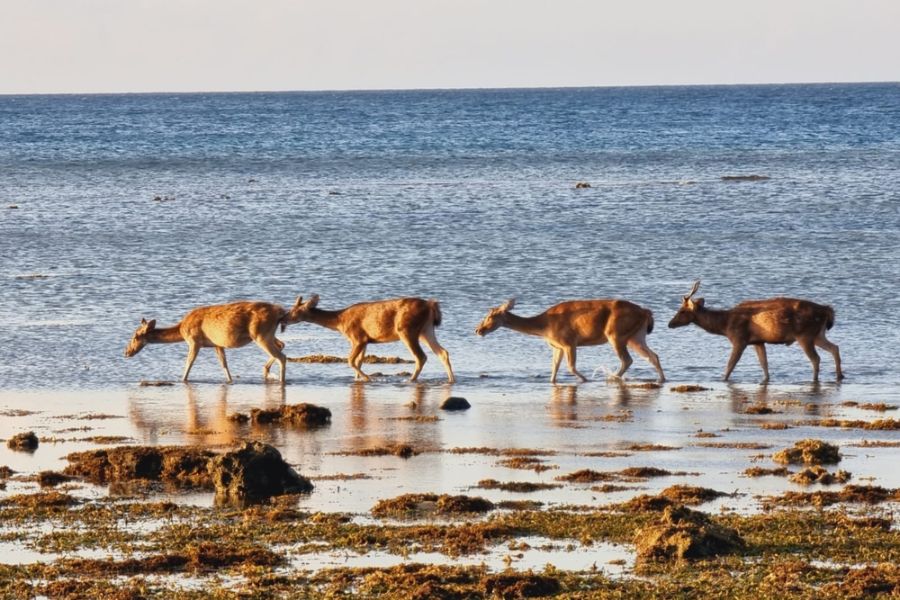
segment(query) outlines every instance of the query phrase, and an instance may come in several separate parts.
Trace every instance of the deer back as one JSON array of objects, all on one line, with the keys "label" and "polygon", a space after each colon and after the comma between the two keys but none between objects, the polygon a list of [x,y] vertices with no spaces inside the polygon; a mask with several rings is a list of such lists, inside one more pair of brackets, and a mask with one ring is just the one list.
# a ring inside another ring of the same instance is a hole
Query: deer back
[{"label": "deer back", "polygon": [[770,299],[745,301],[733,308],[729,326],[731,330],[746,330],[745,334],[740,331],[735,332],[746,336],[748,343],[782,343],[789,344],[800,338],[814,338],[833,323],[833,311],[830,307],[799,299],[779,297]]},{"label": "deer back", "polygon": [[428,301],[420,298],[397,298],[393,299],[360,303],[346,308],[341,315],[341,327],[344,333],[351,338],[374,342],[396,341],[403,332],[417,338],[426,325],[434,320],[435,314]]},{"label": "deer back", "polygon": [[185,338],[204,346],[239,347],[249,343],[258,337],[264,337],[274,333],[281,318],[286,314],[286,310],[278,305],[261,302],[237,302],[228,304],[199,307],[190,312],[181,322],[181,331]]},{"label": "deer back", "polygon": [[596,300],[580,300],[564,302],[556,305],[546,311],[549,326],[554,332],[554,337],[568,340],[576,344],[595,344],[602,343],[611,336],[627,339],[642,331],[646,332],[649,325],[650,311],[628,301],[613,299],[600,299]]}]

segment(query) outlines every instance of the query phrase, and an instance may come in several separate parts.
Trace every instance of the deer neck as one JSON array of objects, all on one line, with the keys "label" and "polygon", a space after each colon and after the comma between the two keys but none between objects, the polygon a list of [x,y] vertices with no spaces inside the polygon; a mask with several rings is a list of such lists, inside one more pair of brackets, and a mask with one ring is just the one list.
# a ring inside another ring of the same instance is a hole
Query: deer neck
[{"label": "deer neck", "polygon": [[154,329],[147,334],[147,343],[175,343],[184,341],[184,337],[180,330],[180,324],[171,327]]},{"label": "deer neck", "polygon": [[543,315],[539,315],[532,317],[523,317],[507,312],[504,326],[510,329],[526,334],[541,337],[545,337],[546,327],[546,320]]},{"label": "deer neck", "polygon": [[341,316],[344,310],[336,310],[334,311],[315,308],[308,311],[304,320],[333,330],[339,330],[341,320]]},{"label": "deer neck", "polygon": [[729,310],[720,310],[705,309],[695,312],[696,324],[707,332],[720,335],[726,335],[727,331],[727,326],[730,314]]}]

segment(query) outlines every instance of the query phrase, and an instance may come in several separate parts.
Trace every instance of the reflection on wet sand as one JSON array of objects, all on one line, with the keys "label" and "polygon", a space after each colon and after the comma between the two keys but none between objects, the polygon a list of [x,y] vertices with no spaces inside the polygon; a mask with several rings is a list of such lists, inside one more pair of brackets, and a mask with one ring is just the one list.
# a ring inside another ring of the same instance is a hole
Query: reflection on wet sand
[{"label": "reflection on wet sand", "polygon": [[578,421],[577,399],[578,389],[578,385],[554,385],[551,389],[549,408],[550,417],[556,426],[571,426],[571,422]]},{"label": "reflection on wet sand", "polygon": [[417,384],[410,387],[409,400],[404,404],[394,400],[376,403],[367,401],[367,384],[363,382],[354,382],[349,388],[349,400],[345,434],[347,447],[342,450],[353,454],[368,449],[404,444],[412,446],[417,452],[436,451],[441,447],[439,428],[432,422],[416,419],[420,417],[434,416],[441,401],[450,395],[450,385],[435,388],[426,384]]},{"label": "reflection on wet sand", "polygon": [[811,416],[820,416],[823,412],[823,407],[837,400],[840,396],[840,385],[823,385],[818,382],[790,388],[762,385],[749,387],[736,385],[729,382],[725,384],[725,392],[729,400],[731,411],[736,414],[741,414],[747,411],[748,406],[763,406],[775,409],[786,412],[796,412],[802,408],[802,413]]},{"label": "reflection on wet sand", "polygon": [[[133,394],[129,396],[129,417],[136,430],[142,434],[142,443],[157,444],[161,435],[170,436],[175,432],[181,432],[185,438],[180,442],[215,447],[228,447],[247,437],[246,426],[229,418],[235,411],[229,404],[229,397],[235,386],[221,385],[213,388],[185,382],[183,386],[185,402],[183,413],[160,408],[157,402],[143,394]],[[285,387],[272,385],[254,389],[263,391],[261,402],[253,403],[262,408],[277,408],[285,403]],[[163,399],[170,394],[162,393]]]}]

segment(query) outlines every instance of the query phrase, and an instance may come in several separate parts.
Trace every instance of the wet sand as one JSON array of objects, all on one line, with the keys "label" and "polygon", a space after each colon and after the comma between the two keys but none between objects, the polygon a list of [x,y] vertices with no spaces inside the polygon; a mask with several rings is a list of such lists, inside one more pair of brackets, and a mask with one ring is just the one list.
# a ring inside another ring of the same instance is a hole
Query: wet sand
[{"label": "wet sand", "polygon": [[[525,500],[537,501],[530,511],[590,511],[659,492],[674,485],[700,486],[725,494],[695,507],[709,514],[762,515],[768,509],[765,499],[789,491],[839,490],[842,486],[802,485],[780,475],[746,476],[747,468],[777,469],[772,454],[808,437],[836,444],[843,456],[837,468],[851,472],[851,484],[900,488],[900,431],[822,426],[829,419],[870,422],[899,417],[900,390],[865,384],[771,385],[669,382],[660,387],[636,381],[551,386],[544,380],[472,379],[450,387],[437,381],[414,385],[389,376],[371,384],[286,385],[240,382],[231,386],[208,382],[154,386],[131,385],[114,390],[0,391],[0,439],[33,430],[41,442],[33,453],[0,448],[0,463],[16,471],[0,494],[0,500],[40,491],[32,477],[44,470],[62,471],[69,452],[121,445],[197,445],[222,452],[244,439],[258,439],[275,446],[296,470],[315,482],[313,493],[290,499],[292,508],[309,514],[338,514],[360,526],[398,525],[397,521],[374,518],[370,511],[378,501],[406,494],[425,493],[478,496],[497,504]],[[616,541],[581,544],[574,530],[570,541],[529,534],[456,560],[439,551],[399,552],[386,548],[363,551],[281,547],[291,557],[289,568],[313,573],[330,569],[424,564],[486,567],[490,571],[540,569],[549,563],[562,570],[584,572],[599,568],[610,577],[630,578],[634,567],[634,546]],[[35,530],[4,518],[2,525],[2,564],[18,566],[76,556],[92,558],[105,554],[90,546],[65,553],[34,545]],[[331,409],[331,424],[313,429],[236,422],[230,415],[305,402]],[[213,512],[213,493],[154,489],[120,499],[124,502],[168,502]],[[64,493],[89,502],[106,502],[122,490],[78,481],[62,485]],[[441,411],[440,404],[450,395],[466,397],[473,408],[458,412]],[[534,492],[505,491],[503,483],[544,483]],[[377,449],[410,446],[412,456],[378,455]],[[459,523],[458,518],[425,516],[424,523]],[[566,477],[583,469],[595,472],[594,480]],[[673,388],[694,384],[707,389],[677,393]],[[661,469],[644,478],[637,468]],[[191,576],[174,577],[188,589]],[[118,549],[112,556],[130,555]]]}]

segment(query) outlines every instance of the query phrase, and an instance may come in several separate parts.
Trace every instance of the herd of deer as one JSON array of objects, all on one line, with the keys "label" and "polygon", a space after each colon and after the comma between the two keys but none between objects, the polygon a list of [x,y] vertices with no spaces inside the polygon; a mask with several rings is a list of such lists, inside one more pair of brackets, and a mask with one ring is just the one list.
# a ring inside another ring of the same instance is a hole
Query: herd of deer
[{"label": "herd of deer", "polygon": [[[352,345],[347,360],[357,379],[369,380],[360,367],[368,344],[403,341],[415,358],[415,367],[410,380],[416,381],[427,358],[419,342],[424,341],[443,363],[450,383],[455,381],[448,353],[437,341],[434,330],[443,321],[438,301],[406,298],[359,303],[340,310],[324,310],[317,307],[319,297],[314,295],[304,302],[299,296],[291,309],[265,302],[241,302],[200,307],[191,311],[175,326],[157,329],[155,320],[142,320],[125,351],[126,358],[136,355],[147,343],[188,343],[188,353],[182,380],[186,382],[200,347],[214,347],[228,382],[233,382],[223,349],[242,347],[254,341],[270,356],[263,369],[264,380],[276,360],[280,366],[280,382],[285,382],[284,343],[276,338],[276,332],[290,324],[310,322],[342,333]],[[654,330],[653,312],[625,300],[598,299],[562,302],[531,318],[513,314],[514,299],[490,310],[474,332],[481,337],[502,327],[543,338],[552,349],[551,382],[555,383],[563,354],[571,373],[582,382],[587,380],[576,368],[576,347],[610,343],[621,363],[614,377],[621,378],[632,363],[629,347],[653,364],[660,382],[666,380],[658,357],[647,345],[646,336]],[[694,323],[709,333],[726,336],[733,346],[724,377],[727,381],[748,344],[755,348],[766,382],[769,378],[765,344],[790,344],[797,342],[812,363],[814,380],[818,380],[820,360],[815,345],[833,354],[837,380],[843,379],[838,346],[828,341],[825,334],[834,324],[834,309],[810,301],[783,297],[743,302],[728,310],[707,309],[702,298],[693,298],[701,283],[697,280],[669,324],[670,329]]]}]

